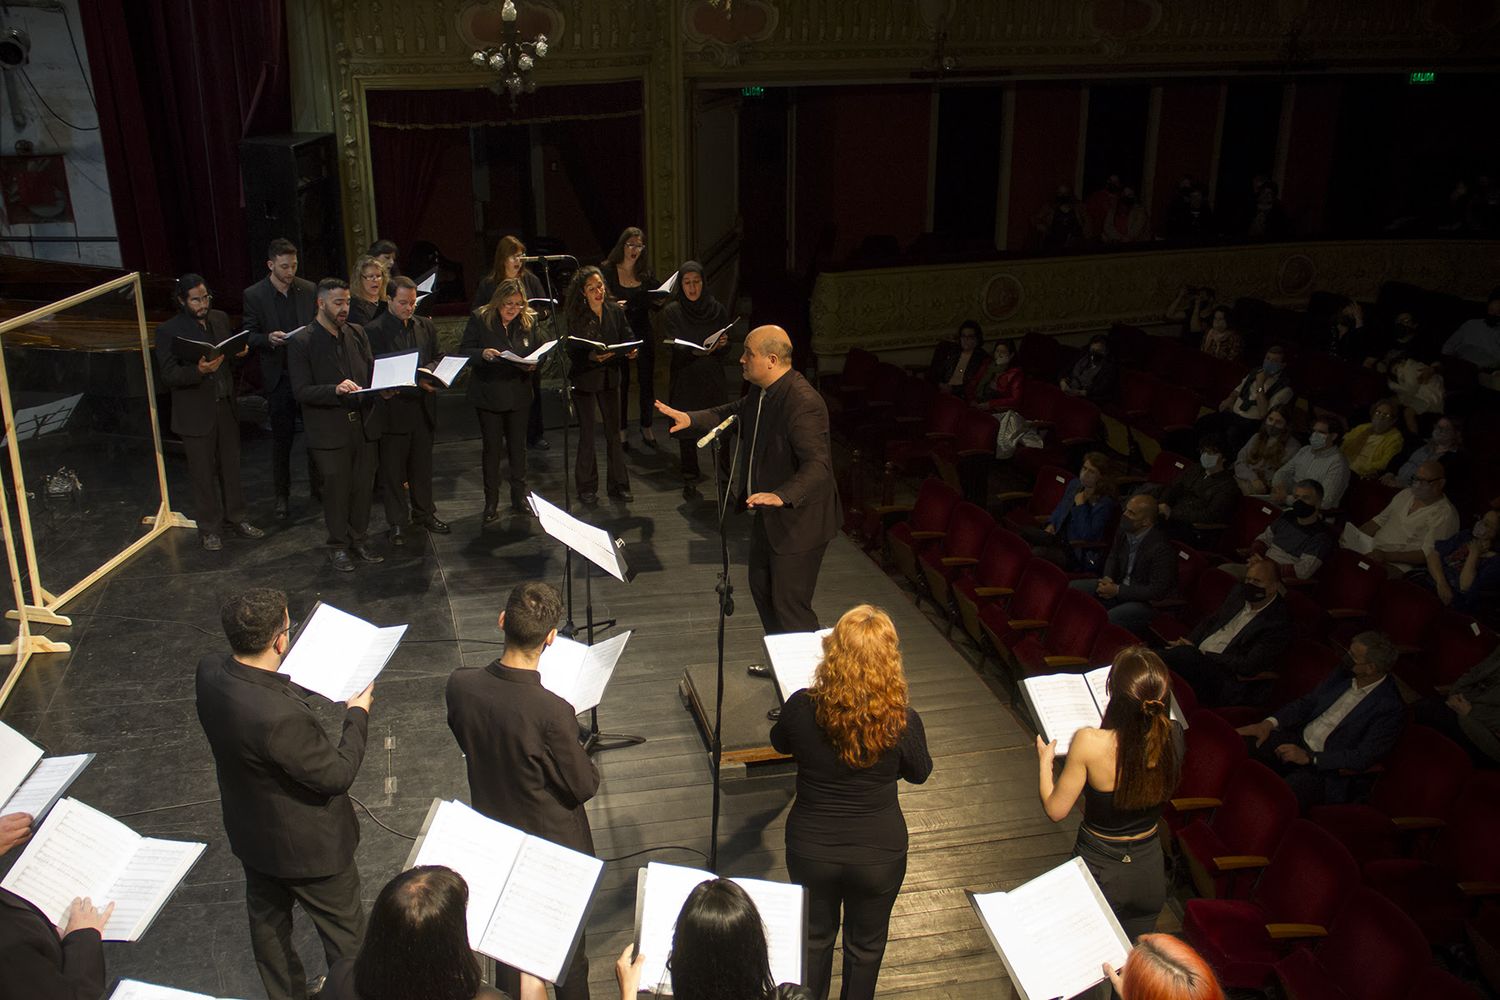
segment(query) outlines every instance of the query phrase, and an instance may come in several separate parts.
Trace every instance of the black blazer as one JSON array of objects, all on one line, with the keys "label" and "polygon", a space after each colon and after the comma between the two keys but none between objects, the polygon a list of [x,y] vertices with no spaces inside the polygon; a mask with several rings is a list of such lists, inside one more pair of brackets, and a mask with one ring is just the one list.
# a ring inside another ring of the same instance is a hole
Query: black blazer
[{"label": "black blazer", "polygon": [[567,847],[591,854],[594,848],[584,803],[598,791],[598,771],[578,740],[579,726],[571,704],[542,686],[539,672],[503,666],[497,660],[484,668],[457,669],[450,675],[446,691],[448,723],[465,757],[473,807],[486,816]]},{"label": "black blazer", "polygon": [[469,403],[479,409],[502,412],[528,408],[532,400],[532,370],[506,360],[485,361],[482,356],[485,349],[508,350],[524,357],[542,343],[541,331],[535,322],[529,332],[523,329],[519,316],[508,327],[501,325],[498,315],[492,316],[493,322],[488,322],[473,312],[467,322],[457,352],[471,357],[466,395]]},{"label": "black blazer", "polygon": [[[1211,654],[1215,663],[1231,671],[1238,678],[1247,679],[1268,671],[1275,671],[1292,638],[1293,624],[1286,600],[1278,594],[1249,621],[1231,641],[1221,654]],[[1243,610],[1246,602],[1241,593],[1233,591],[1216,612],[1199,622],[1186,638],[1196,647],[1206,638],[1216,632]]]},{"label": "black blazer", "polygon": [[[1360,774],[1340,775],[1341,770],[1361,772],[1376,764],[1392,750],[1402,730],[1405,719],[1405,706],[1394,678],[1387,677],[1359,703],[1329,735],[1315,765],[1324,778],[1325,799],[1330,802],[1348,801],[1356,787],[1367,784]],[[1305,726],[1318,717],[1349,689],[1353,679],[1349,670],[1336,671],[1316,689],[1272,713],[1277,728],[1300,738]]]},{"label": "black blazer", "polygon": [[163,383],[172,390],[171,430],[180,436],[201,437],[214,432],[216,423],[216,397],[221,391],[229,401],[232,409],[236,407],[232,366],[236,359],[229,356],[212,375],[205,376],[198,369],[196,362],[185,362],[172,350],[176,337],[219,343],[233,334],[226,313],[211,309],[206,318],[207,329],[202,328],[190,314],[184,310],[157,328],[155,343],[155,352]]},{"label": "black blazer", "polygon": [[[392,312],[385,311],[365,329],[372,353],[376,357],[415,348],[419,355],[419,367],[429,367],[440,355],[437,334],[432,319],[414,314],[409,327],[409,345],[403,344],[406,339],[404,326]],[[420,387],[414,391],[408,390],[389,400],[378,400],[376,406],[385,411],[383,431],[393,433],[411,433],[419,420],[425,420],[428,427],[435,427],[437,411],[436,394]]]},{"label": "black blazer", "polygon": [[[478,284],[470,310],[476,310],[489,303],[500,283],[487,274]],[[546,297],[546,290],[542,279],[523,266],[521,278],[527,299]],[[560,288],[554,291],[561,292]]]},{"label": "black blazer", "polygon": [[1116,599],[1120,602],[1147,602],[1167,598],[1175,592],[1177,571],[1175,552],[1160,525],[1153,526],[1142,540],[1136,557],[1130,585],[1123,582],[1129,560],[1128,529],[1123,522],[1118,530],[1100,575],[1111,579],[1121,586]]},{"label": "black blazer", "polygon": [[104,993],[106,982],[104,953],[99,932],[91,929],[74,931],[62,939],[48,917],[29,902],[7,890],[0,889],[0,1000],[98,1000]]},{"label": "black blazer", "polygon": [[[739,416],[738,460],[734,473],[735,497],[743,507],[753,444],[755,454],[751,492],[775,492],[786,506],[758,509],[772,551],[781,554],[807,552],[831,541],[838,531],[838,497],[831,464],[828,410],[822,397],[798,371],[790,370],[764,390],[754,386],[741,398],[711,409],[688,412],[694,430],[707,431],[732,413]],[[757,409],[761,426],[756,427]]]},{"label": "black blazer", "polygon": [[[371,383],[374,356],[362,327],[345,323],[337,339],[319,322],[314,322],[297,333],[287,344],[288,369],[294,397],[301,406],[308,448],[335,448],[345,444],[348,423],[352,420],[360,423],[366,440],[378,440],[384,422],[384,410],[375,406],[379,394],[339,395],[335,387],[347,377],[365,388]],[[351,371],[339,338],[350,338],[361,362]]]},{"label": "black blazer", "polygon": [[[624,354],[617,352],[606,362],[595,361],[590,355],[597,349],[587,344],[570,345],[568,354],[573,391],[586,393],[599,392],[618,387],[620,380],[620,363]],[[577,329],[571,320],[567,323],[569,336],[577,336],[607,344],[620,343],[636,338],[621,309],[606,298],[601,316],[596,319],[590,310],[586,319]]]},{"label": "black blazer", "polygon": [[225,652],[203,656],[195,673],[197,714],[214,756],[224,822],[231,850],[248,868],[276,878],[317,878],[336,874],[351,865],[361,832],[347,793],[354,781],[365,754],[369,715],[361,708],[346,709],[339,743],[335,744],[323,729],[304,692],[283,675],[246,666]]},{"label": "black blazer", "polygon": [[[243,291],[243,319],[252,350],[260,355],[264,391],[269,395],[280,383],[287,371],[287,355],[285,342],[279,348],[271,343],[268,333],[282,329],[276,310],[276,298],[279,294],[267,276]],[[287,294],[292,300],[297,321],[296,327],[281,331],[290,334],[300,327],[313,321],[316,314],[316,286],[304,278],[294,278]]]}]

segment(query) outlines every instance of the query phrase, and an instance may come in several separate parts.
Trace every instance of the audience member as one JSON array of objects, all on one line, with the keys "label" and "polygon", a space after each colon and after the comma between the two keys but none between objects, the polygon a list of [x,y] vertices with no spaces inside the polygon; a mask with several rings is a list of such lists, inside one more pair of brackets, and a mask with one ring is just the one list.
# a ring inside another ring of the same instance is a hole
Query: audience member
[{"label": "audience member", "polygon": [[1362,478],[1379,476],[1399,453],[1404,445],[1404,437],[1397,424],[1397,405],[1389,400],[1382,400],[1372,408],[1370,422],[1353,427],[1345,437],[1342,448],[1353,474]]},{"label": "audience member", "polygon": [[[1310,579],[1337,547],[1336,539],[1321,515],[1323,491],[1318,480],[1306,479],[1298,482],[1294,488],[1290,507],[1258,536],[1253,544],[1254,551],[1277,565],[1282,578]],[[1236,575],[1242,575],[1246,566],[1227,565],[1222,568]]]},{"label": "audience member", "polygon": [[1170,207],[1162,232],[1165,237],[1192,242],[1204,242],[1216,238],[1220,231],[1213,209],[1202,186],[1188,179],[1186,184],[1179,184],[1178,196]]},{"label": "audience member", "polygon": [[1212,313],[1220,307],[1215,305],[1215,294],[1213,289],[1199,286],[1183,286],[1165,312],[1164,318],[1180,324],[1181,339],[1198,343],[1206,327],[1210,325]]},{"label": "audience member", "polygon": [[1153,933],[1140,936],[1118,972],[1107,962],[1102,966],[1105,974],[1122,1000],[1225,1000],[1225,994],[1209,964],[1186,943],[1168,934]]},{"label": "audience member", "polygon": [[1388,372],[1394,365],[1403,360],[1412,359],[1428,364],[1435,362],[1439,356],[1438,345],[1430,338],[1424,336],[1412,312],[1403,311],[1397,314],[1392,322],[1382,356],[1376,365],[1377,370]]},{"label": "audience member", "polygon": [[1232,327],[1229,307],[1221,305],[1212,307],[1208,327],[1204,329],[1201,312],[1193,310],[1188,313],[1188,328],[1192,334],[1201,334],[1200,349],[1204,354],[1224,360],[1236,360],[1240,355],[1243,347],[1241,335]]},{"label": "audience member", "polygon": [[1088,236],[1082,209],[1069,186],[1061,185],[1050,203],[1044,206],[1035,214],[1033,221],[1039,252],[1047,255],[1080,248]]},{"label": "audience member", "polygon": [[1363,309],[1360,303],[1351,299],[1334,317],[1327,339],[1322,343],[1322,348],[1326,353],[1353,365],[1372,367],[1377,359],[1378,349],[1371,332],[1365,325]]},{"label": "audience member", "polygon": [[1446,386],[1439,367],[1422,363],[1412,359],[1407,359],[1396,364],[1390,372],[1388,387],[1396,394],[1396,398],[1402,409],[1405,428],[1409,433],[1416,433],[1419,428],[1419,418],[1430,414],[1442,412],[1446,398]]},{"label": "audience member", "polygon": [[1321,416],[1313,421],[1308,444],[1299,449],[1273,476],[1271,498],[1277,504],[1283,503],[1297,482],[1307,479],[1316,480],[1322,486],[1324,506],[1335,509],[1340,505],[1350,479],[1349,465],[1340,447],[1343,426],[1336,418]]},{"label": "audience member", "polygon": [[1353,639],[1344,665],[1312,692],[1282,707],[1264,721],[1239,728],[1237,732],[1253,740],[1255,757],[1285,776],[1303,809],[1325,802],[1336,803],[1362,800],[1374,779],[1364,773],[1389,753],[1398,738],[1404,719],[1404,704],[1395,682],[1386,680],[1399,655],[1395,645],[1381,632],[1365,631]]},{"label": "audience member", "polygon": [[1411,578],[1435,590],[1444,604],[1461,611],[1477,612],[1481,595],[1500,589],[1500,560],[1495,559],[1495,539],[1500,527],[1500,511],[1488,510],[1469,531],[1461,531],[1449,538],[1437,541],[1430,552],[1426,553],[1425,567],[1411,573]]},{"label": "audience member", "polygon": [[1102,228],[1098,231],[1102,242],[1107,245],[1115,245],[1141,242],[1149,239],[1149,217],[1133,188],[1126,187],[1121,190],[1113,207],[1104,217]]},{"label": "audience member", "polygon": [[1089,452],[1084,457],[1079,475],[1068,482],[1046,525],[1040,528],[1024,525],[1018,526],[1018,533],[1031,545],[1035,554],[1071,571],[1095,572],[1103,558],[1102,543],[1118,509],[1117,490],[1109,472],[1110,464],[1108,456],[1101,452]]},{"label": "audience member", "polygon": [[1269,559],[1259,558],[1252,560],[1239,587],[1231,592],[1216,612],[1198,623],[1188,636],[1172,640],[1162,654],[1166,664],[1189,684],[1201,704],[1213,707],[1229,705],[1261,705],[1269,695],[1271,679],[1292,638],[1292,621],[1284,599],[1278,565]]},{"label": "audience member", "polygon": [[1456,534],[1460,524],[1457,510],[1444,494],[1445,476],[1440,462],[1428,462],[1419,467],[1411,487],[1401,490],[1380,513],[1359,528],[1363,533],[1373,537],[1374,548],[1369,556],[1384,563],[1393,576],[1403,574],[1415,567],[1427,565],[1429,553],[1433,552],[1437,543]]},{"label": "audience member", "polygon": [[1473,666],[1452,685],[1437,696],[1425,698],[1414,704],[1414,719],[1419,723],[1436,729],[1465,748],[1481,767],[1494,767],[1500,764],[1500,646]]},{"label": "audience member", "polygon": [[1109,399],[1113,397],[1117,380],[1117,368],[1109,356],[1108,338],[1098,334],[1090,340],[1087,349],[1072,367],[1070,374],[1060,379],[1060,386],[1068,395],[1084,397],[1095,402]]},{"label": "audience member", "polygon": [[928,377],[943,391],[967,398],[971,397],[971,387],[977,376],[985,356],[983,342],[982,329],[976,321],[966,320],[960,326],[954,340],[941,342],[935,350],[928,371]]},{"label": "audience member", "polygon": [[1437,461],[1443,465],[1445,475],[1450,483],[1462,480],[1467,471],[1467,456],[1462,449],[1463,441],[1462,428],[1456,417],[1442,416],[1435,422],[1428,441],[1422,444],[1410,454],[1396,473],[1384,473],[1379,480],[1386,486],[1401,488],[1410,486],[1414,480],[1418,468],[1426,462]]},{"label": "audience member", "polygon": [[1157,501],[1145,494],[1138,494],[1126,500],[1119,528],[1098,580],[1084,579],[1072,581],[1070,586],[1094,594],[1107,609],[1110,622],[1143,636],[1156,612],[1150,602],[1165,599],[1174,592],[1176,585],[1175,552],[1158,522]]},{"label": "audience member", "polygon": [[1015,365],[1012,346],[1008,341],[1000,340],[995,345],[991,357],[984,362],[973,384],[972,400],[977,406],[993,411],[1018,409],[1022,401],[1024,374],[1021,368]]},{"label": "audience member", "polygon": [[1250,218],[1246,231],[1247,238],[1273,241],[1289,239],[1293,233],[1290,221],[1279,198],[1279,190],[1274,182],[1267,180],[1257,190],[1253,213]]},{"label": "audience member", "polygon": [[1459,358],[1472,364],[1483,371],[1490,371],[1500,368],[1500,287],[1496,287],[1488,296],[1485,317],[1467,320],[1442,345],[1442,355]]},{"label": "audience member", "polygon": [[1200,434],[1217,432],[1227,440],[1230,447],[1236,451],[1255,433],[1272,409],[1290,404],[1296,395],[1285,369],[1285,352],[1280,345],[1272,345],[1265,353],[1262,366],[1246,375],[1218,406],[1218,412],[1199,419],[1198,428]]},{"label": "audience member", "polygon": [[1280,406],[1270,411],[1259,429],[1240,450],[1234,468],[1237,483],[1242,493],[1256,496],[1269,494],[1274,476],[1298,451],[1300,444],[1291,434],[1289,425],[1290,407]]},{"label": "audience member", "polygon": [[326,1000],[504,1000],[504,993],[484,985],[480,963],[469,946],[466,913],[470,891],[461,874],[442,866],[418,866],[399,873],[381,889],[372,906],[366,935],[356,957],[339,960],[330,970],[320,997]]},{"label": "audience member", "polygon": [[1084,217],[1091,235],[1103,233],[1107,218],[1114,213],[1125,189],[1120,176],[1116,173],[1110,173],[1102,187],[1088,195],[1083,204]]},{"label": "audience member", "polygon": [[1200,440],[1200,463],[1185,470],[1162,492],[1158,509],[1168,534],[1173,538],[1195,544],[1201,541],[1202,526],[1226,524],[1231,517],[1240,494],[1233,471],[1226,465],[1223,441],[1215,435],[1207,435]]}]

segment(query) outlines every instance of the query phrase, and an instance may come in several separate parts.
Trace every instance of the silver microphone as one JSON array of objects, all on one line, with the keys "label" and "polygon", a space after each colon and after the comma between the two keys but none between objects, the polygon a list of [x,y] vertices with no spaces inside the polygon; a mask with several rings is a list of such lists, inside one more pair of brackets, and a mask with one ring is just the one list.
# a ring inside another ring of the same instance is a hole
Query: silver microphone
[{"label": "silver microphone", "polygon": [[731,414],[723,421],[699,439],[696,443],[697,449],[703,449],[727,431],[738,419],[737,415]]},{"label": "silver microphone", "polygon": [[577,261],[574,256],[567,254],[556,254],[554,255],[523,255],[521,259],[524,263],[530,263],[560,261]]}]

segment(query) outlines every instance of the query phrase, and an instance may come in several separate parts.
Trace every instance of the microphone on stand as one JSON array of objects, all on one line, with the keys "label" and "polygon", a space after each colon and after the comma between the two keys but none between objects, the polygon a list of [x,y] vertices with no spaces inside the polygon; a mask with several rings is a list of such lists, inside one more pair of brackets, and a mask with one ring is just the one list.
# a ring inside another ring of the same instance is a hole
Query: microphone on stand
[{"label": "microphone on stand", "polygon": [[703,449],[716,440],[731,427],[735,424],[738,419],[737,415],[731,413],[726,419],[703,436],[696,443],[696,448]]},{"label": "microphone on stand", "polygon": [[563,261],[572,261],[576,262],[577,258],[568,254],[555,254],[553,255],[526,255],[521,258],[524,263]]}]

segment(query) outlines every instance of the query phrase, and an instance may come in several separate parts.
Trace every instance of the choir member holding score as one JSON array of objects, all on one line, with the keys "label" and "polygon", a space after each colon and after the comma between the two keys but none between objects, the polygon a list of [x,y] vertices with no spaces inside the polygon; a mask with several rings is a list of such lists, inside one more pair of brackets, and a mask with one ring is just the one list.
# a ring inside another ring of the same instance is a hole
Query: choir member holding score
[{"label": "choir member holding score", "polygon": [[[528,304],[539,311],[540,319],[555,313],[555,304],[549,300],[543,281],[525,265],[526,246],[515,236],[508,235],[501,238],[497,245],[491,270],[478,284],[471,309],[475,310],[490,302],[498,285],[507,278],[521,280]],[[531,373],[532,399],[528,417],[526,440],[529,447],[546,450],[550,447],[544,435],[544,420],[542,410],[541,365]]]},{"label": "choir member holding score", "polygon": [[[706,352],[693,349],[675,341],[700,344],[730,323],[727,309],[707,290],[701,265],[691,259],[681,265],[677,284],[662,314],[665,339],[671,343],[671,378],[668,402],[672,407],[685,411],[703,410],[722,405],[729,400],[722,357],[730,344],[727,332]],[[685,483],[691,485],[701,478],[695,439],[691,434],[684,432],[672,435],[678,438],[681,471]]]},{"label": "choir member holding score", "polygon": [[636,227],[628,227],[622,233],[600,267],[607,283],[610,295],[623,310],[631,332],[629,339],[639,339],[643,344],[620,362],[619,411],[619,439],[628,451],[630,361],[636,360],[641,437],[644,443],[654,450],[657,444],[652,427],[653,418],[655,348],[651,326],[651,291],[656,287],[656,280],[643,256],[645,245],[643,231]]},{"label": "choir member holding score", "polygon": [[385,265],[379,258],[369,255],[359,257],[349,277],[350,307],[348,322],[364,328],[386,312],[388,305],[388,273]]},{"label": "choir member holding score", "polygon": [[508,277],[497,286],[490,300],[470,315],[458,351],[473,358],[466,399],[473,405],[480,425],[482,444],[481,459],[485,498],[481,521],[488,524],[498,518],[501,449],[507,453],[511,512],[524,515],[532,514],[526,501],[527,483],[526,431],[533,390],[534,366],[502,357],[505,351],[523,359],[542,343],[535,311],[528,307],[522,281]]},{"label": "choir member holding score", "polygon": [[637,356],[634,348],[624,352],[604,350],[596,344],[611,345],[634,339],[620,306],[607,299],[606,280],[598,268],[586,265],[578,270],[570,281],[562,307],[569,338],[580,338],[597,343],[570,342],[568,352],[573,394],[579,426],[579,439],[574,474],[579,500],[587,504],[597,503],[598,471],[595,450],[595,406],[602,421],[606,447],[608,492],[612,498],[628,502],[633,500],[623,451],[620,418],[621,367],[617,362],[622,357],[627,361]]}]

